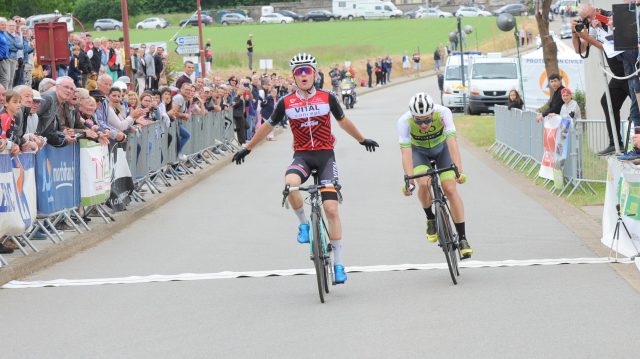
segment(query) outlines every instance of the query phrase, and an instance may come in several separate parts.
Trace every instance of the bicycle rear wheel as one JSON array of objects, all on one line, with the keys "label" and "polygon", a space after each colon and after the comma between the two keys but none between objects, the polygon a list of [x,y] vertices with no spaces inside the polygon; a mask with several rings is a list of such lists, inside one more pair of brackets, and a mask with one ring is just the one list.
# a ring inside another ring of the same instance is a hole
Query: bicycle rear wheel
[{"label": "bicycle rear wheel", "polygon": [[441,204],[436,204],[435,208],[436,212],[436,221],[439,245],[440,245],[444,253],[451,278],[454,284],[457,285],[457,275],[458,271],[457,266],[457,258],[452,254],[453,250],[451,248],[453,243],[449,219],[445,209]]},{"label": "bicycle rear wheel", "polygon": [[312,248],[312,254],[316,275],[318,291],[321,303],[325,303],[324,295],[326,279],[324,260],[324,254],[321,236],[321,225],[319,215],[315,213],[312,213],[311,218],[311,222],[313,233],[311,244]]}]

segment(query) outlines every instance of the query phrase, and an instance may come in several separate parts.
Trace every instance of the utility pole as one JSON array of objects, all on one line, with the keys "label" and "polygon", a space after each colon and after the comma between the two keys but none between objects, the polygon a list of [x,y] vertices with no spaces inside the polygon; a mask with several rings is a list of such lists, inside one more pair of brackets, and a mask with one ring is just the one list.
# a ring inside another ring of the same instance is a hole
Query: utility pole
[{"label": "utility pole", "polygon": [[203,41],[202,19],[201,12],[201,0],[197,0],[197,14],[198,18],[199,40],[199,55],[201,67],[201,77],[204,78],[206,77],[206,67],[204,50]]},{"label": "utility pole", "polygon": [[124,45],[125,68],[126,76],[128,76],[131,81],[128,85],[129,89],[133,89],[134,84],[133,80],[131,64],[130,41],[129,33],[128,10],[127,0],[121,0],[122,16],[123,29]]}]

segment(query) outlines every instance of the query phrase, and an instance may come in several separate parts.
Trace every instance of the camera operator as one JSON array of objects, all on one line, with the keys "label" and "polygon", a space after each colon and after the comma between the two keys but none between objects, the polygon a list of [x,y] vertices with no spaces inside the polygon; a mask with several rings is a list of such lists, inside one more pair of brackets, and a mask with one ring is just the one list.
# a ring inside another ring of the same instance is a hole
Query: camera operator
[{"label": "camera operator", "polygon": [[[610,70],[616,77],[624,77],[626,73],[623,61],[623,51],[614,51],[613,37],[610,24],[601,22],[612,14],[596,8],[589,4],[581,4],[579,11],[579,19],[572,20],[572,40],[575,51],[583,57],[588,57],[590,46],[594,46],[604,52]],[[608,85],[616,130],[612,130],[607,102],[606,94],[602,95],[600,102],[604,112],[609,139],[609,145],[597,155],[608,155],[615,152],[614,140],[618,142],[620,148],[624,147],[620,130],[620,110],[627,96],[631,99],[631,118],[636,119],[640,118],[640,114],[635,97],[635,91],[631,91],[631,86],[628,81],[612,78]]]}]

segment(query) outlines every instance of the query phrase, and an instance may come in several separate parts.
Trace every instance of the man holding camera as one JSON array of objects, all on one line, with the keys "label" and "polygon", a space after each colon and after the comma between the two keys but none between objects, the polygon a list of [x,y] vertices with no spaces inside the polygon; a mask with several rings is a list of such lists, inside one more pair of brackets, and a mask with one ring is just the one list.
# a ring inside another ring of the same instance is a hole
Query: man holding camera
[{"label": "man holding camera", "polygon": [[[633,54],[625,54],[626,51],[615,51],[610,23],[611,13],[604,10],[598,9],[589,4],[582,4],[579,10],[579,19],[573,21],[572,42],[576,52],[585,58],[589,56],[589,47],[593,46],[603,51],[610,70],[616,77],[622,77],[633,72],[635,60],[629,64],[630,58],[635,58]],[[606,95],[603,94],[600,101],[605,115],[607,128],[609,136],[609,146],[597,154],[600,155],[608,155],[615,152],[615,141],[619,143],[619,148],[624,147],[620,130],[620,110],[627,96],[631,99],[631,119],[635,122],[640,120],[640,114],[635,94],[637,79],[633,81],[621,80],[612,78],[608,85],[611,101],[611,105],[614,118],[615,130],[611,127]]]}]

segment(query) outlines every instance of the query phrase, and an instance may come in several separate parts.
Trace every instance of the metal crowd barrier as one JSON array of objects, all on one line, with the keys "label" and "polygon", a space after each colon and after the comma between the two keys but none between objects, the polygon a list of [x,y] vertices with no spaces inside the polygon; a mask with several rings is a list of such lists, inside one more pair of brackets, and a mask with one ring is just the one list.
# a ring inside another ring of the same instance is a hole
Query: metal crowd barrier
[{"label": "metal crowd barrier", "polygon": [[[132,196],[135,200],[144,201],[140,192],[143,186],[147,186],[151,193],[161,193],[157,182],[162,181],[165,186],[171,186],[169,179],[183,179],[175,171],[174,167],[181,166],[190,174],[196,168],[202,168],[203,163],[212,163],[223,155],[233,153],[239,149],[234,130],[231,111],[209,113],[202,116],[193,116],[191,120],[180,123],[190,134],[190,138],[181,152],[187,156],[187,161],[179,161],[177,149],[178,129],[177,123],[172,123],[167,127],[162,120],[144,127],[129,135],[125,152],[128,165],[135,183],[135,188]],[[54,227],[60,222],[65,222],[77,232],[82,233],[82,226],[86,230],[91,230],[76,210],[80,204],[75,204],[70,208],[34,218],[34,224],[22,235],[9,237],[18,247],[23,255],[28,255],[25,245],[31,248],[34,252],[38,251],[31,240],[38,230],[42,231],[55,245],[65,240],[61,232]],[[91,211],[97,211],[106,223],[111,223],[108,218],[114,219],[111,215],[104,216],[100,206],[85,207],[85,216]],[[75,164],[77,172],[73,179],[74,184],[67,187],[78,189],[79,167]],[[73,163],[76,163],[76,145],[69,146],[69,150],[74,150]],[[9,263],[0,255],[0,268]],[[76,225],[72,219],[71,214],[79,221],[80,226]]]},{"label": "metal crowd barrier", "polygon": [[[540,166],[544,152],[544,142],[543,137],[544,129],[543,122],[535,122],[537,112],[514,109],[509,110],[506,106],[495,106],[495,142],[488,148],[498,159],[502,160],[513,169],[524,172],[529,176],[535,173],[534,178],[538,178],[536,170]],[[598,149],[606,147],[608,143],[608,134],[604,120],[580,120],[575,122],[569,136],[569,152],[563,168],[563,174],[565,178],[565,186],[559,190],[551,187],[552,192],[558,192],[559,197],[567,192],[569,197],[578,189],[584,192],[588,190],[595,194],[590,183],[606,183],[607,165],[606,158],[597,156]],[[544,186],[553,182],[549,180],[545,180]]]}]

